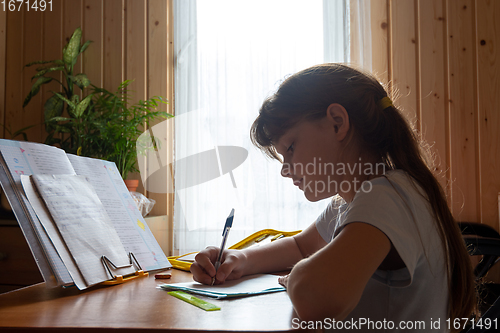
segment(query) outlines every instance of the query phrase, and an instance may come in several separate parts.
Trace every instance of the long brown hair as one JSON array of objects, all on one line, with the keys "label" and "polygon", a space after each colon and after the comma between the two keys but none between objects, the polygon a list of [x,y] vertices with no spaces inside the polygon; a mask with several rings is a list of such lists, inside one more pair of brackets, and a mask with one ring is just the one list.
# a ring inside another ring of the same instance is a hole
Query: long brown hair
[{"label": "long brown hair", "polygon": [[269,156],[281,161],[273,145],[289,129],[302,120],[319,120],[325,117],[327,107],[333,103],[341,104],[347,111],[351,127],[350,136],[354,136],[361,147],[373,153],[391,169],[400,169],[405,171],[421,186],[431,207],[447,259],[449,298],[449,318],[468,318],[475,308],[476,300],[473,271],[461,233],[448,207],[444,191],[431,171],[431,161],[428,157],[428,151],[424,143],[396,107],[390,106],[382,110],[378,102],[388,94],[383,86],[371,75],[342,64],[324,64],[311,67],[295,74],[283,81],[276,93],[265,100],[251,129],[251,141]]}]

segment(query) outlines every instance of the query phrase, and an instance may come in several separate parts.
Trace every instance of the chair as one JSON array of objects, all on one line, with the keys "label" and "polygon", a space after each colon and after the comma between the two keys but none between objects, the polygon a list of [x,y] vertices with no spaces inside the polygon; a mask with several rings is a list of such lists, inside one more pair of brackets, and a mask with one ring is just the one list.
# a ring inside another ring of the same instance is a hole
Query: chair
[{"label": "chair", "polygon": [[[459,226],[462,232],[463,237],[471,256],[482,255],[482,260],[475,266],[474,273],[477,281],[483,280],[486,275],[492,266],[500,260],[500,234],[494,229],[484,224],[465,222],[458,222]],[[492,324],[495,319],[498,323],[500,316],[500,285],[493,283],[483,283],[484,287],[480,295],[481,299],[479,309],[482,315],[477,321],[475,327],[468,326],[462,332],[470,333],[489,332],[494,331]]]}]

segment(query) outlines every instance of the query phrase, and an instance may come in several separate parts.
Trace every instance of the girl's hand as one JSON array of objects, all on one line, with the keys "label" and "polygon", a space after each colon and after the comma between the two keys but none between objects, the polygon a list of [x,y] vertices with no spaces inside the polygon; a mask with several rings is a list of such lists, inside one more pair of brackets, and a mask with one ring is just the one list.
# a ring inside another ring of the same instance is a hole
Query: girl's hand
[{"label": "girl's hand", "polygon": [[212,284],[212,279],[215,275],[215,284],[221,284],[228,280],[232,280],[240,278],[243,274],[243,270],[247,262],[244,251],[236,250],[225,250],[222,256],[221,265],[217,271],[217,273],[214,266],[218,256],[220,249],[216,247],[207,247],[206,249],[198,253],[195,258],[195,262],[192,264],[190,269],[193,274],[193,279],[198,282],[209,285]]},{"label": "girl's hand", "polygon": [[283,286],[286,288],[288,287],[288,283],[289,275],[288,273],[287,275],[281,276],[278,278],[278,282]]}]

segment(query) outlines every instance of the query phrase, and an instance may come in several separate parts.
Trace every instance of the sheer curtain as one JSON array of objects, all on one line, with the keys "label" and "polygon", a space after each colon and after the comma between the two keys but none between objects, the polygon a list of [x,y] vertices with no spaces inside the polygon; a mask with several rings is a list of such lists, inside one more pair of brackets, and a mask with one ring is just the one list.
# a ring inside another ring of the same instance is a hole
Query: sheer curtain
[{"label": "sheer curtain", "polygon": [[313,65],[326,62],[350,62],[352,11],[369,11],[363,1],[333,0],[310,0],[306,6],[302,0],[262,0],[244,1],[222,0],[175,0],[174,5],[176,67],[175,88],[175,162],[174,253],[185,253],[199,250],[209,245],[219,245],[224,222],[231,209],[235,207],[235,218],[228,242],[231,245],[256,231],[267,228],[289,231],[303,229],[313,222],[327,204],[327,200],[314,203],[308,202],[291,181],[280,176],[281,164],[266,157],[251,144],[249,130],[264,99],[272,93],[286,76]]}]

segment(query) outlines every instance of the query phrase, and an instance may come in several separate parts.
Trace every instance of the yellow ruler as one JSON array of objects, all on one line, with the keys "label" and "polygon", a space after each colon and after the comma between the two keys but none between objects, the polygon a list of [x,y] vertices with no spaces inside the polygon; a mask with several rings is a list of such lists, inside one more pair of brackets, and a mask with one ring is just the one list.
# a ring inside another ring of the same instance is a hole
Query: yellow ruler
[{"label": "yellow ruler", "polygon": [[186,302],[198,307],[206,311],[215,311],[220,310],[220,307],[219,307],[214,304],[207,302],[189,294],[181,291],[172,291],[167,293],[171,295]]}]

